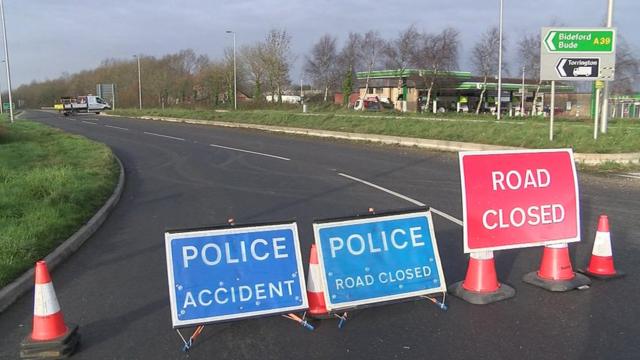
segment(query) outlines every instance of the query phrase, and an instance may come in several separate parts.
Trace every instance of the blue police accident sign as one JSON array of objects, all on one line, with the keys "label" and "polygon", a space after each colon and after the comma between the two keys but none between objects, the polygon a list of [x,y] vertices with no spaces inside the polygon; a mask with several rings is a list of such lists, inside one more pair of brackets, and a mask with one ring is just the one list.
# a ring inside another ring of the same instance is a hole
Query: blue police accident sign
[{"label": "blue police accident sign", "polygon": [[385,215],[352,220],[318,223],[314,223],[314,231],[321,270],[326,304],[328,310],[338,310],[362,305],[401,299],[439,292],[446,292],[446,286],[433,229],[430,211],[420,211],[393,215]]},{"label": "blue police accident sign", "polygon": [[296,223],[278,224],[189,231],[173,231],[165,233],[165,240],[172,322],[175,327],[297,311],[308,308],[299,241]]}]

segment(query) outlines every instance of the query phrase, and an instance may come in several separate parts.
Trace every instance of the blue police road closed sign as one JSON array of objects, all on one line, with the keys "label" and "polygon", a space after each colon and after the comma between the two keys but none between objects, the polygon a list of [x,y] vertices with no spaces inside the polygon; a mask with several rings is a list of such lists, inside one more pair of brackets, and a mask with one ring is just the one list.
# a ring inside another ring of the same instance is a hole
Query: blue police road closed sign
[{"label": "blue police road closed sign", "polygon": [[349,220],[314,223],[314,233],[317,247],[326,304],[328,310],[339,310],[369,304],[407,298],[439,292],[446,292],[446,286],[432,224],[430,211],[415,211],[407,213],[380,216]]},{"label": "blue police road closed sign", "polygon": [[200,230],[170,231],[165,233],[165,241],[172,322],[175,327],[297,311],[308,308],[299,241],[296,222],[266,225],[230,227],[218,229]]}]

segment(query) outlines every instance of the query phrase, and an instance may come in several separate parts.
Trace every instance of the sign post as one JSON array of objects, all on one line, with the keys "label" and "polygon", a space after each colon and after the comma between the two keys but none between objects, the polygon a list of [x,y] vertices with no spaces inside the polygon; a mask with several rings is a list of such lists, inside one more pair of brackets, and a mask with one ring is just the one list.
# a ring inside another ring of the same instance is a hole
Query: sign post
[{"label": "sign post", "polygon": [[288,313],[306,309],[308,305],[296,223],[280,223],[268,225],[241,226],[196,230],[178,230],[165,232],[166,257],[172,322],[174,328],[186,326],[261,316]]},{"label": "sign post", "polygon": [[419,211],[382,215],[368,216],[363,218],[330,220],[314,223],[314,232],[316,241],[327,310],[342,310],[360,306],[421,296],[429,294],[446,292],[446,285],[434,233],[431,212]]},{"label": "sign post", "polygon": [[604,81],[598,80],[596,80],[594,85],[596,90],[595,93],[595,103],[594,126],[594,140],[597,140],[598,136],[599,121],[600,113],[600,106],[601,90],[603,89],[604,85]]},{"label": "sign post", "polygon": [[464,230],[464,253],[527,247],[580,241],[580,229],[578,187],[573,153],[569,148],[556,150],[527,150],[472,152],[460,152],[460,159]]},{"label": "sign post", "polygon": [[551,90],[550,111],[550,129],[549,140],[553,142],[553,129],[554,125],[555,107],[555,81],[551,81]]}]

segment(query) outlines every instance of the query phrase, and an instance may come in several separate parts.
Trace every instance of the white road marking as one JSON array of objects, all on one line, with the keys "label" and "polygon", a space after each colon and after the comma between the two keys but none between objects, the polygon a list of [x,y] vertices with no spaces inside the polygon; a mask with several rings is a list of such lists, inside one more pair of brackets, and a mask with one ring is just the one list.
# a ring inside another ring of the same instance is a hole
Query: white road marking
[{"label": "white road marking", "polygon": [[175,137],[167,135],[160,134],[149,132],[144,132],[144,134],[166,138],[182,141],[185,141],[185,139],[177,137]]},{"label": "white road marking", "polygon": [[253,151],[241,149],[230,147],[214,144],[209,144],[209,146],[219,148],[230,150],[247,153],[269,157],[287,161],[290,161],[291,159],[284,157],[268,154]]},{"label": "white road marking", "polygon": [[[365,180],[342,173],[338,173],[339,175],[344,177],[361,183],[377,189],[397,197],[405,200],[419,206],[423,207],[427,205],[414,199],[378,185],[372,183]],[[463,227],[463,222],[460,220],[450,215],[438,210],[434,208],[430,208],[432,212],[443,217],[444,218],[457,224]]]},{"label": "white road marking", "polygon": [[638,179],[640,179],[640,173],[629,173],[627,174],[618,174],[619,176],[624,177]]},{"label": "white road marking", "polygon": [[94,122],[84,121],[84,120],[81,122],[88,124],[96,125],[98,124]]},{"label": "white road marking", "polygon": [[452,216],[448,214],[434,208],[430,208],[432,212],[450,221],[455,223],[460,226],[464,226],[464,222],[463,221]]},{"label": "white road marking", "polygon": [[128,131],[129,130],[128,128],[118,127],[119,126],[103,125],[106,127],[117,129],[124,130]]}]

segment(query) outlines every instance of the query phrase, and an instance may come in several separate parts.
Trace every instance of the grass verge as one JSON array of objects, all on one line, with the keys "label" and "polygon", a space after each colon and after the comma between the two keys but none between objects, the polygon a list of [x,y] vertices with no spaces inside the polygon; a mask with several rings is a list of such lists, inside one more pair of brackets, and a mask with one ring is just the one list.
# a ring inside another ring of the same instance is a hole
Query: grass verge
[{"label": "grass verge", "polygon": [[20,120],[11,125],[3,118],[0,123],[0,287],[5,286],[33,265],[35,261],[45,256],[77,230],[101,207],[112,192],[117,182],[119,168],[112,153],[108,147],[81,137],[67,134],[41,124]]},{"label": "grass verge", "polygon": [[575,152],[588,153],[627,153],[640,151],[640,123],[636,121],[615,121],[611,123],[607,134],[600,134],[599,139],[594,141],[592,125],[586,120],[567,119],[557,121],[554,128],[554,141],[549,141],[549,128],[547,119],[527,119],[509,118],[500,122],[482,117],[478,118],[468,115],[447,119],[413,115],[397,116],[393,113],[379,114],[344,112],[326,112],[303,114],[299,111],[259,110],[219,112],[208,110],[198,110],[173,108],[171,109],[119,110],[111,113],[126,116],[159,116],[292,127],[410,137],[532,148],[573,148]]}]

